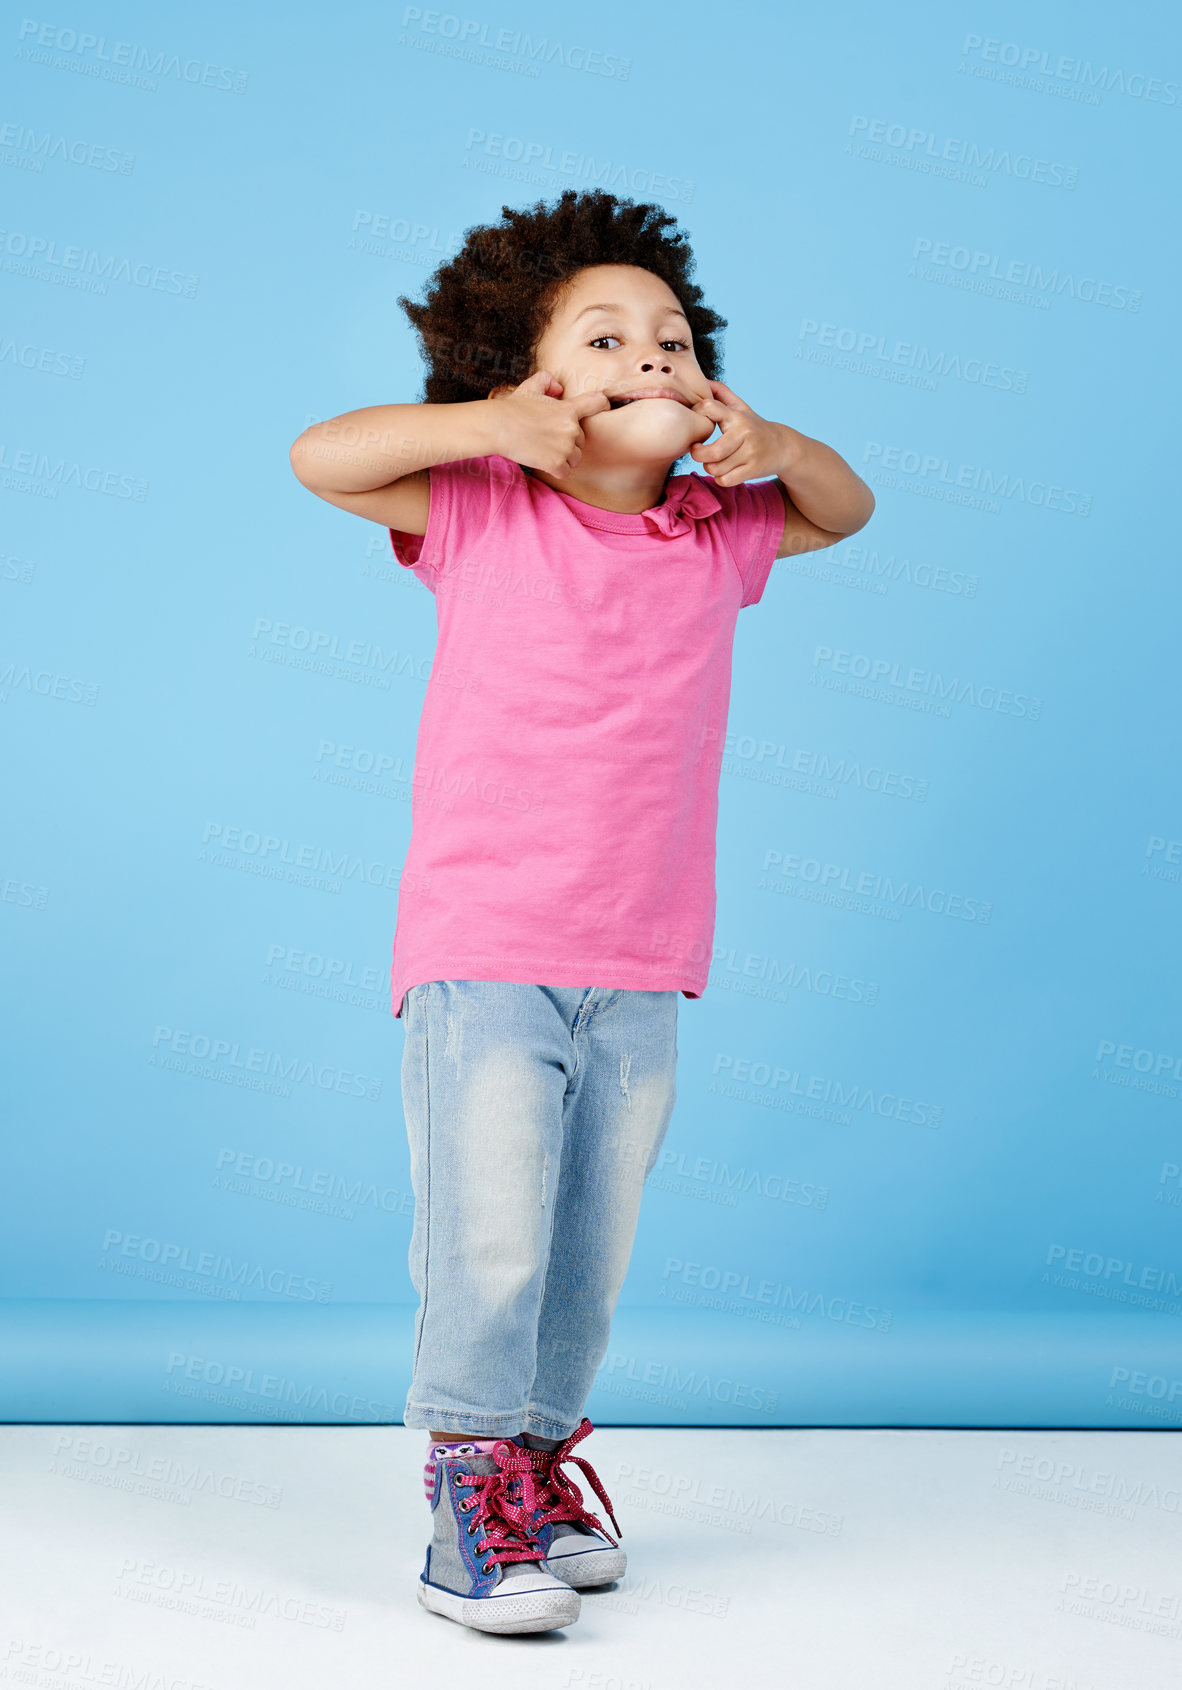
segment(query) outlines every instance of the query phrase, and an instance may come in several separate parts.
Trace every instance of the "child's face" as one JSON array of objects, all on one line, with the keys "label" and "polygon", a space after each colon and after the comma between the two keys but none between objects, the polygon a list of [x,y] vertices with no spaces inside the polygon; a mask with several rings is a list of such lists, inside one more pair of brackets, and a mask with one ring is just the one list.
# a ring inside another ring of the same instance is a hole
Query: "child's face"
[{"label": "child's face", "polygon": [[660,277],[641,267],[611,264],[588,267],[576,273],[560,296],[554,313],[536,349],[533,367],[550,371],[563,386],[565,398],[600,390],[613,401],[613,409],[586,417],[582,424],[586,443],[580,467],[586,469],[625,462],[650,463],[663,469],[713,432],[714,423],[689,407],[713,396],[694,354],[689,324],[674,293]]}]

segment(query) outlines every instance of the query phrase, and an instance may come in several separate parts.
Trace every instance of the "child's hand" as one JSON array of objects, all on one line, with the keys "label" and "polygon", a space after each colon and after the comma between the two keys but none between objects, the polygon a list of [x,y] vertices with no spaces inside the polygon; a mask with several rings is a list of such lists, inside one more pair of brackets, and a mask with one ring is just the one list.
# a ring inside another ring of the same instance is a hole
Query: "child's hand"
[{"label": "child's hand", "polygon": [[561,479],[578,465],[585,442],[581,421],[586,416],[611,409],[606,393],[597,390],[565,400],[563,385],[549,372],[539,369],[517,387],[493,395],[489,401],[495,409],[496,450],[508,458]]},{"label": "child's hand", "polygon": [[717,381],[709,381],[713,397],[699,401],[692,409],[719,425],[722,437],[692,447],[689,455],[701,464],[710,466],[708,472],[719,486],[731,486],[751,479],[784,473],[787,462],[793,455],[794,431],[781,424],[760,417],[726,385]]}]

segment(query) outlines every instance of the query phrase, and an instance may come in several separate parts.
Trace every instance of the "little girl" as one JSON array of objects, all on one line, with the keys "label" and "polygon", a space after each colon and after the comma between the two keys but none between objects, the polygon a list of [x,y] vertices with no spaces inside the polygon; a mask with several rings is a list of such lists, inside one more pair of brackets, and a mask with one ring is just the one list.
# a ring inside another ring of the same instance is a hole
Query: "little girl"
[{"label": "little girl", "polygon": [[[430,1432],[426,1482],[434,1520],[419,1601],[465,1625],[497,1632],[548,1631],[578,1618],[581,1589],[620,1577],[625,1555],[563,1467],[581,1468],[619,1531],[595,1471],[572,1450],[592,1429],[583,1413],[630,1257],[644,1179],[654,1164],[674,1107],[678,996],[701,997],[713,948],[718,790],[737,610],[760,600],[774,558],[832,545],[869,521],[874,495],[832,448],[756,413],[717,378],[722,319],[703,302],[689,248],[660,207],[574,189],[467,233],[463,248],[430,279],[425,305],[400,297],[429,366],[423,403],[368,406],[306,430],[290,450],[296,477],[319,497],[388,528],[395,558],[435,595],[439,637],[417,739],[410,846],[401,879],[391,978],[393,1014],[405,1021],[403,1087],[416,1205],[409,1266],[419,1299],[405,1424]],[[781,344],[780,314],[769,297],[767,334]],[[671,473],[687,452],[708,475]]]}]

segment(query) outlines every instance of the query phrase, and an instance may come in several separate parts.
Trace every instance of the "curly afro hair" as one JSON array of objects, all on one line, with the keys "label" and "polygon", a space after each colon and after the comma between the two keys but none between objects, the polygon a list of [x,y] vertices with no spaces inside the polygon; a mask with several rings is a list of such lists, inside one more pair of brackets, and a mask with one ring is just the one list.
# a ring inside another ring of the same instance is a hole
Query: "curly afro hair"
[{"label": "curly afro hair", "polygon": [[605,190],[566,190],[551,204],[539,200],[529,211],[503,206],[501,223],[470,227],[458,254],[440,266],[428,282],[424,304],[399,295],[397,302],[414,326],[428,370],[422,402],[443,403],[483,399],[498,386],[519,384],[535,369],[534,354],[560,294],[579,269],[602,264],[629,264],[647,269],[668,283],[689,321],[696,359],[706,379],[719,379],[720,359],[714,338],[727,322],[704,303],[701,289],[691,280],[695,260],[673,217],[656,204],[620,199]]}]

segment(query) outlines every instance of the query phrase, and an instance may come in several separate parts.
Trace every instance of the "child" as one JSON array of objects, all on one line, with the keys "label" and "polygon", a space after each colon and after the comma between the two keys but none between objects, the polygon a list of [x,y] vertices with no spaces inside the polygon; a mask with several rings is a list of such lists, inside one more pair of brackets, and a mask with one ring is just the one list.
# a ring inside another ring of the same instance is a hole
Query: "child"
[{"label": "child", "polygon": [[[438,642],[418,733],[409,848],[401,881],[391,979],[393,1013],[404,1020],[403,1092],[417,1201],[409,1262],[419,1300],[405,1424],[430,1431],[427,1483],[435,1527],[419,1589],[424,1606],[481,1630],[553,1630],[578,1618],[579,1589],[621,1576],[625,1555],[562,1466],[578,1464],[616,1525],[603,1487],[572,1447],[593,1429],[583,1414],[629,1259],[644,1178],[653,1166],[674,1107],[678,995],[701,997],[712,952],[717,802],[736,612],[760,599],[774,558],[831,545],[865,525],[875,505],[870,489],[830,447],[756,413],[717,378],[719,316],[704,304],[688,247],[660,207],[576,190],[468,233],[463,248],[432,277],[424,305],[401,298],[429,364],[424,403],[370,406],[307,429],[290,451],[296,476],[321,498],[389,528],[394,555],[436,596]],[[766,334],[781,344],[780,313],[767,301]],[[709,475],[671,473],[687,452]]]}]

